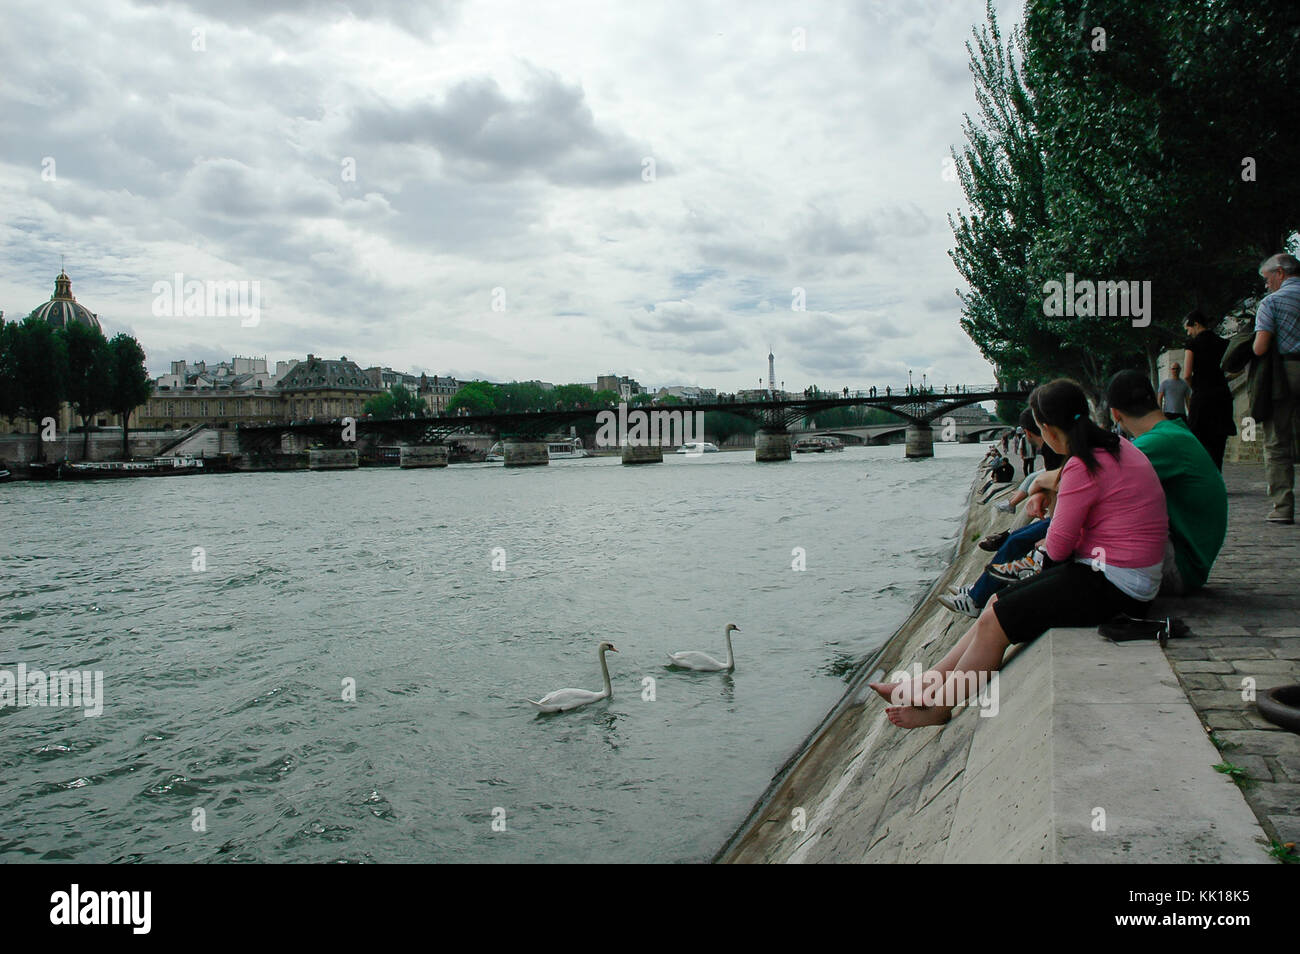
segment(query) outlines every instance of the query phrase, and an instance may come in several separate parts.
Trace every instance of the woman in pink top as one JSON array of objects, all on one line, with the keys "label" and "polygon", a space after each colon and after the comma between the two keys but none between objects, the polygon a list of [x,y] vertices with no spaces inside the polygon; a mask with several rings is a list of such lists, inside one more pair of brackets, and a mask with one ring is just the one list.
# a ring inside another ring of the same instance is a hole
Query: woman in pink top
[{"label": "woman in pink top", "polygon": [[936,667],[910,680],[871,685],[894,706],[886,710],[890,721],[904,729],[947,722],[952,706],[972,698],[986,685],[990,674],[1000,668],[1005,651],[1011,644],[1028,642],[1052,627],[1095,626],[1123,613],[1139,617],[1159,589],[1167,532],[1167,513],[1163,489],[1149,460],[1128,441],[1092,422],[1085,393],[1074,381],[1059,379],[1035,389],[1028,402],[1045,440],[1057,453],[1071,457],[1061,471],[1056,503],[1046,541],[1048,567],[1036,576],[1013,585],[992,597],[975,623]]}]

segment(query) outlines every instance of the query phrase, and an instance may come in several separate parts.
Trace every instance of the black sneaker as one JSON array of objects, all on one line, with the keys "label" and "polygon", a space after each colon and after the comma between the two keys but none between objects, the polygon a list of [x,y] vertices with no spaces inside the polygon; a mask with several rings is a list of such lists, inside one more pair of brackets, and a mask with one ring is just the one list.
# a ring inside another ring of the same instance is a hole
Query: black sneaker
[{"label": "black sneaker", "polygon": [[1010,530],[1006,530],[988,535],[978,542],[978,548],[990,552],[996,552],[1005,542],[1010,535]]}]

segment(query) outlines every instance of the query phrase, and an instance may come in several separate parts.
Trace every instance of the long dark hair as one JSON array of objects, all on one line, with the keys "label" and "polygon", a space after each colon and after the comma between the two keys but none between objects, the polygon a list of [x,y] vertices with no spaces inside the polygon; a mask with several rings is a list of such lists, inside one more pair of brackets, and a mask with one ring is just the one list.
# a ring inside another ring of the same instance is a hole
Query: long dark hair
[{"label": "long dark hair", "polygon": [[1030,408],[1040,424],[1052,425],[1066,433],[1069,454],[1080,459],[1090,474],[1096,471],[1098,464],[1094,451],[1100,447],[1118,458],[1120,436],[1099,426],[1091,419],[1089,406],[1085,392],[1074,380],[1060,378],[1038,387],[1029,396]]}]

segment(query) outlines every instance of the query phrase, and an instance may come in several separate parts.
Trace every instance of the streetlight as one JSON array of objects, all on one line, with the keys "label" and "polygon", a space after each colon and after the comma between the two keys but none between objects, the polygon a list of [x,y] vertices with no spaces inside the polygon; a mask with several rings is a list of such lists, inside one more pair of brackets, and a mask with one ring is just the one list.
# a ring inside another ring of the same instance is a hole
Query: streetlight
[{"label": "streetlight", "polygon": [[912,386],[912,371],[910,368],[908,372],[909,377],[909,381],[908,388],[910,393]]}]

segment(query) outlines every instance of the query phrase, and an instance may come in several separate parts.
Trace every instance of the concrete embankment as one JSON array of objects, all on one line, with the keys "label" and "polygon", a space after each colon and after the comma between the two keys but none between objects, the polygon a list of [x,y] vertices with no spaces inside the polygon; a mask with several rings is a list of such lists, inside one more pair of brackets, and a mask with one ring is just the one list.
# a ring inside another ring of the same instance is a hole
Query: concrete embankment
[{"label": "concrete embankment", "polygon": [[975,545],[985,534],[1012,525],[1012,519],[976,502],[973,495],[948,570],[773,784],[715,860],[723,862],[1269,862],[1265,834],[1238,788],[1213,766],[1223,761],[1156,642],[1112,643],[1093,629],[1054,629],[1011,657],[979,705],[956,709],[947,726],[899,730],[884,717],[885,703],[865,685],[878,675],[936,663],[973,621],[945,610],[932,596],[948,585],[974,581],[990,556]]}]

